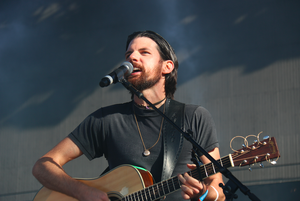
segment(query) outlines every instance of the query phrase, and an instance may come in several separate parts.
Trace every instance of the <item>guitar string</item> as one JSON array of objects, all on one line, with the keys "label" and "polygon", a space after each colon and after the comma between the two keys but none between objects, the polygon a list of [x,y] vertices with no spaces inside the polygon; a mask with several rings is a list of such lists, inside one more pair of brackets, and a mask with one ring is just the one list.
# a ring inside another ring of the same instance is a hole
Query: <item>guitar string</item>
[{"label": "guitar string", "polygon": [[[167,180],[169,181],[164,181],[157,184],[158,185],[160,184],[162,187],[163,192],[162,193],[166,194],[166,192],[169,193],[173,191],[171,190],[170,189],[170,182],[172,182],[171,185],[173,186],[177,185],[173,182],[175,181]],[[206,167],[206,171],[202,169],[202,171],[200,171],[200,174],[204,174],[207,172],[211,172],[215,173],[219,171],[217,170],[215,170],[211,162],[210,164],[206,164],[201,167]],[[155,196],[158,192],[158,196],[162,196],[161,195],[158,190],[152,189],[152,191],[154,191],[154,195],[153,194],[153,193],[149,192],[149,188],[145,189],[145,196],[147,196],[147,191],[149,195],[152,200],[151,195],[152,195]],[[236,153],[232,154],[232,155],[234,159],[241,156],[242,155],[244,155],[250,152],[251,151],[246,151],[238,156],[236,155],[239,153]],[[200,176],[198,173],[198,171],[194,171],[194,172],[191,171],[190,173],[193,175],[200,177]],[[225,159],[219,159],[224,163],[228,162],[229,161],[228,157],[225,157]],[[264,155],[260,155],[258,156],[262,156]],[[247,159],[250,158],[249,156]],[[166,184],[163,183],[165,182]],[[156,197],[157,199],[157,196]]]},{"label": "guitar string", "polygon": [[[180,182],[177,177],[174,177],[167,180],[163,181],[146,188],[142,190],[136,192],[132,194],[128,195],[124,197],[125,200],[133,196],[145,198],[147,201],[147,197],[150,197],[151,200],[153,196],[155,200],[166,195],[180,188]],[[206,166],[206,172],[211,172],[215,173],[219,171],[213,171],[212,163],[208,164],[207,164],[200,166],[202,167]],[[191,176],[200,178],[201,176],[197,170],[192,170],[192,171],[187,172],[191,174]],[[229,157],[225,157],[225,158],[219,160],[219,161],[222,160],[223,163],[226,164],[229,162]],[[205,174],[205,170],[202,169],[200,172],[202,173],[200,174]],[[159,185],[161,185],[161,190],[159,190]],[[155,190],[155,185],[158,188],[156,189]],[[171,188],[170,190],[170,186],[174,186]],[[153,191],[154,193],[150,192]],[[176,179],[177,178],[177,180],[173,180]]]},{"label": "guitar string", "polygon": [[[136,193],[142,195],[143,197],[147,199],[147,194],[148,192],[149,196],[151,200],[152,198],[151,194],[152,195],[154,196],[154,199],[159,199],[157,198],[162,197],[161,193],[159,193],[159,190],[154,189],[154,186],[161,184],[162,187],[164,192],[162,193],[166,194],[172,192],[168,186],[170,186],[170,182],[173,187],[175,187],[177,183],[178,186],[177,189],[176,188],[173,190],[177,190],[179,188],[180,188],[178,183],[175,182],[177,181],[170,181],[175,179],[174,178],[169,179],[171,180],[164,181],[152,186],[145,189],[144,188],[145,193],[139,192]],[[206,168],[207,172],[211,171],[216,172],[218,171],[213,171],[213,167],[211,162],[210,164],[206,164],[200,167],[206,166]],[[198,171],[190,171],[191,174],[196,176],[200,176],[198,173]],[[229,161],[228,157],[225,157],[225,159],[222,159],[222,162],[225,163]],[[200,171],[203,173],[206,171]],[[151,191],[155,192],[153,193],[149,192]],[[128,197],[127,195],[125,198]],[[242,156],[244,154],[243,152]],[[164,183],[165,181],[166,185]],[[149,189],[152,188],[152,190]],[[167,189],[167,193],[166,192]]]},{"label": "guitar string", "polygon": [[[158,199],[158,198],[168,194],[174,191],[179,189],[180,187],[180,185],[175,181],[174,180],[175,177],[165,181],[160,182],[152,186],[146,188],[135,193],[137,197],[139,197],[146,198],[147,201],[147,193],[149,194],[150,199],[152,199],[152,194],[155,198],[153,199]],[[162,191],[159,190],[159,187],[156,191],[154,188],[154,194],[150,192],[151,190],[149,189],[155,187],[153,186],[158,186],[161,185],[162,187]],[[200,167],[202,167],[207,166],[206,170],[208,170],[205,172],[211,172],[212,170],[212,166],[211,164],[207,164]],[[189,172],[187,172],[191,174],[191,176],[196,175],[193,177],[197,176],[200,177],[197,170],[193,170]],[[172,191],[171,189],[170,191],[170,182],[172,182],[172,186],[173,186],[176,188]],[[227,157],[223,160],[222,160],[225,164],[228,159],[228,157]],[[125,197],[125,199],[129,196],[131,195],[129,195]],[[202,173],[205,171],[201,171]],[[213,172],[215,173],[214,170]],[[175,187],[177,186],[177,188]],[[171,181],[172,180],[174,181]],[[157,194],[159,195],[156,195]],[[161,195],[162,194],[164,195]]]},{"label": "guitar string", "polygon": [[[180,187],[179,183],[173,180],[177,177],[174,177],[168,180],[163,181],[151,186],[136,192],[137,193],[133,193],[138,197],[146,198],[146,200],[148,196],[147,193],[149,194],[150,199],[152,199],[153,196],[154,198],[155,199],[157,199],[166,195],[174,191],[179,189]],[[174,187],[174,190],[170,190],[170,187],[166,186],[171,184],[169,183],[172,182],[172,186]],[[125,198],[131,196],[129,195],[127,196],[123,197]],[[156,185],[157,189],[153,189]],[[154,193],[149,192],[151,191],[154,191]],[[161,188],[158,186],[161,185]],[[173,182],[171,181],[172,179],[173,181]],[[152,189],[152,190],[150,189],[151,187]],[[152,196],[150,195],[154,195]]]},{"label": "guitar string", "polygon": [[[163,181],[157,184],[156,185],[157,186],[160,184],[162,187],[162,191],[159,191],[159,189],[155,190],[153,186],[144,189],[145,192],[144,193],[140,192],[142,191],[136,192],[142,194],[143,197],[147,198],[147,191],[151,200],[152,199],[151,195],[155,196],[156,199],[162,196],[161,193],[162,193],[165,195],[171,192],[172,192],[172,188],[170,191],[170,182],[172,182],[171,184],[174,188],[176,185],[177,184],[173,181],[169,180],[165,181]],[[205,176],[207,172],[211,172],[215,173],[218,172],[218,169],[216,170],[211,162],[210,164],[205,164],[202,166],[200,167],[205,167],[206,170],[203,170],[204,168],[200,171],[200,176],[198,171],[190,171],[189,173],[193,176],[198,176],[198,178],[202,176],[201,175],[205,174]],[[237,152],[232,154],[232,158],[235,159],[250,152],[250,150],[246,150],[245,152],[239,154]],[[229,161],[228,157],[223,158],[225,159],[220,159],[219,161],[223,160],[222,161],[223,163],[227,163]],[[244,158],[244,160],[246,159],[253,158],[250,156],[246,158]],[[262,154],[260,155],[258,155],[258,157],[265,156]],[[152,188],[152,190],[154,193],[154,194],[149,191],[151,191],[150,188]],[[176,188],[173,190],[177,190]],[[154,195],[159,194],[156,196]],[[172,180],[174,179],[172,178],[171,178]]]}]

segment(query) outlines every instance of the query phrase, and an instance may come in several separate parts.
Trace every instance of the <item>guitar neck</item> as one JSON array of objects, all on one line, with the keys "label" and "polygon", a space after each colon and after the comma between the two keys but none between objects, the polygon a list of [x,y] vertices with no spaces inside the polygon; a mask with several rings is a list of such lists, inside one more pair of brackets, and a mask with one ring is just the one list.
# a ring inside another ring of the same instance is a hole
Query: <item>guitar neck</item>
[{"label": "guitar neck", "polygon": [[[179,177],[175,176],[171,178],[155,184],[146,188],[126,196],[122,200],[126,201],[155,200],[163,197],[176,191],[180,189],[181,183],[178,178]],[[194,178],[198,180],[202,180],[219,172],[219,168],[215,167],[213,163],[209,163],[200,166],[199,170],[197,169],[192,170],[188,172],[187,173]],[[216,161],[223,166],[223,167],[229,168],[227,167],[232,167],[234,166],[232,160],[231,154],[222,158]]]}]

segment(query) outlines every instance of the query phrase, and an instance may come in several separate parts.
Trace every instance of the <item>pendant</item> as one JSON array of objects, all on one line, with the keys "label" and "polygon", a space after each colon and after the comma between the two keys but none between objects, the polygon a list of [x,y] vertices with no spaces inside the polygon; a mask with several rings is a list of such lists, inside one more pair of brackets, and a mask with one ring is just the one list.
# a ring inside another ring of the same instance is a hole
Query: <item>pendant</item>
[{"label": "pendant", "polygon": [[149,156],[150,155],[150,151],[149,150],[145,150],[143,153],[144,156]]}]

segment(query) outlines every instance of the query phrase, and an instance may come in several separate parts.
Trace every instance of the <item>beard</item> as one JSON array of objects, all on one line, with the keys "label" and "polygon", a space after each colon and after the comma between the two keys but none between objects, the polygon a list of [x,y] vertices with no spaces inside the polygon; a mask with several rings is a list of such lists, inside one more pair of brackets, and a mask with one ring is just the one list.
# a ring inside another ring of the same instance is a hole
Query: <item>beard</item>
[{"label": "beard", "polygon": [[152,79],[149,74],[149,72],[147,76],[146,71],[145,73],[144,69],[142,69],[141,74],[139,77],[133,77],[129,75],[128,78],[128,80],[137,90],[142,91],[148,89],[152,87],[156,84],[158,83],[161,78],[161,66],[157,66],[153,69],[155,69],[155,71],[151,73]]}]

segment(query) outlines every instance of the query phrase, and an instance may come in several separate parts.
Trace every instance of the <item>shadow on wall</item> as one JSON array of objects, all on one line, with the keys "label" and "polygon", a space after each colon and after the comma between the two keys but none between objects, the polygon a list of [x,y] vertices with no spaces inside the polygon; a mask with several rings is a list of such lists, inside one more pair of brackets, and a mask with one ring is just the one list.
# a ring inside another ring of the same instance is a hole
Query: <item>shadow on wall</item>
[{"label": "shadow on wall", "polygon": [[[300,32],[298,24],[299,14],[298,10],[299,2],[291,1],[280,2],[268,1],[234,1],[230,3],[223,1],[218,2],[176,1],[172,3],[157,1],[147,2],[134,0],[129,3],[124,1],[112,2],[106,1],[88,2],[65,0],[61,1],[31,2],[2,0],[0,4],[0,80],[1,86],[0,125],[19,127],[23,128],[49,126],[57,124],[69,114],[81,101],[95,90],[101,77],[124,60],[124,55],[126,38],[132,31],[151,29],[161,34],[171,43],[178,55],[180,64],[179,75],[179,85],[203,73],[212,73],[229,67],[243,66],[246,74],[263,68],[276,61],[299,57],[299,38]],[[114,86],[111,90],[119,88]]]}]

